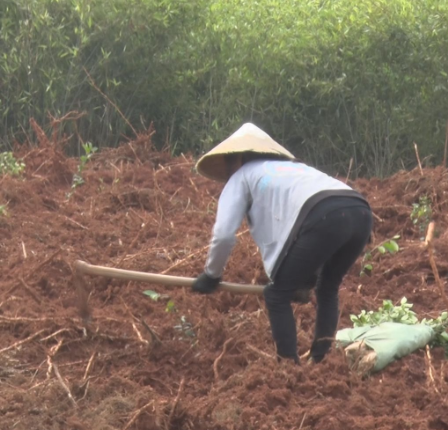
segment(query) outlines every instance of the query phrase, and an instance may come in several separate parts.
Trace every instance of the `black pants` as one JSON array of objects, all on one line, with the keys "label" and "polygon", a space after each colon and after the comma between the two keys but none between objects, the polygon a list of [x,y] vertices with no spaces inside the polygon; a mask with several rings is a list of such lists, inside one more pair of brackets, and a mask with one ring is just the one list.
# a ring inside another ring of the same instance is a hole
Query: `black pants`
[{"label": "black pants", "polygon": [[[332,198],[332,202],[325,202],[311,212],[305,220],[297,239],[293,244],[275,276],[274,282],[265,287],[264,294],[273,336],[279,356],[291,358],[298,362],[296,325],[291,305],[291,301],[297,291],[309,289],[316,285],[317,311],[314,340],[311,349],[311,356],[315,362],[320,362],[331,347],[331,340],[335,334],[339,317],[338,300],[339,287],[345,275],[361,253],[368,241],[372,227],[372,215],[368,206],[360,200],[352,199],[354,205],[337,208],[337,198]],[[330,212],[325,213],[325,205],[331,208]],[[347,205],[346,198],[340,204]]]}]

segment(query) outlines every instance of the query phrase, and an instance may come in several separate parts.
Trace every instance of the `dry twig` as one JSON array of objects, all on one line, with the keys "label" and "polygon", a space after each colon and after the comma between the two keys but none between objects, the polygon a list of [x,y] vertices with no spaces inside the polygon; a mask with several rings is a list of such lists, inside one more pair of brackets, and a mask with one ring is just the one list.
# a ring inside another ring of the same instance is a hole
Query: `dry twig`
[{"label": "dry twig", "polygon": [[30,286],[29,287],[21,276],[19,279],[21,284],[31,297],[36,303],[41,304],[41,301]]},{"label": "dry twig", "polygon": [[348,182],[352,167],[353,163],[353,156],[350,160],[348,171],[345,181],[346,184]]},{"label": "dry twig", "polygon": [[11,317],[0,315],[0,321],[4,321],[13,323],[20,322],[40,322],[55,321],[65,319],[63,318],[53,318],[45,317],[41,318],[21,317]]},{"label": "dry twig", "polygon": [[444,151],[443,163],[443,167],[446,167],[447,156],[448,146],[448,121],[447,119],[446,130],[446,137]]},{"label": "dry twig", "polygon": [[137,132],[129,121],[124,115],[117,105],[105,94],[101,90],[96,84],[91,76],[85,67],[83,67],[83,69],[87,76],[91,84],[105,99],[107,101],[114,107],[126,123],[131,129],[135,135],[135,136],[139,136]]},{"label": "dry twig", "polygon": [[[34,273],[38,272],[43,267],[51,261],[55,256],[61,252],[61,248],[58,249],[58,250],[36,267],[29,272],[23,279],[27,279],[31,277]],[[4,293],[3,298],[9,297],[18,287],[21,284],[16,284]]]},{"label": "dry twig", "polygon": [[385,221],[377,215],[372,211],[372,214],[374,218],[378,221],[382,223]]},{"label": "dry twig", "polygon": [[219,379],[219,374],[218,367],[219,363],[224,355],[225,355],[228,346],[231,341],[233,341],[233,338],[230,338],[226,340],[223,346],[223,349],[221,353],[215,360],[213,366],[215,381],[218,381]]},{"label": "dry twig", "polygon": [[87,365],[86,368],[83,378],[83,380],[84,382],[87,378],[94,361],[95,355],[96,357],[96,352],[94,351],[91,356]]},{"label": "dry twig", "polygon": [[154,330],[152,330],[150,326],[147,324],[145,320],[141,319],[140,321],[142,324],[150,334],[152,338],[153,343],[156,344],[161,344],[162,342],[158,335],[156,334]]},{"label": "dry twig", "polygon": [[[165,274],[172,270],[173,269],[183,264],[188,260],[193,257],[207,250],[210,246],[211,245],[207,245],[189,255],[183,259],[178,261],[169,267],[165,270],[161,272],[161,274]],[[238,237],[243,235],[249,232],[249,228],[237,234],[236,237]]]},{"label": "dry twig", "polygon": [[77,404],[69,388],[64,381],[61,376],[57,366],[55,363],[52,363],[53,367],[53,370],[60,384],[66,393],[75,408],[77,407]]},{"label": "dry twig", "polygon": [[249,344],[247,344],[246,347],[250,350],[258,354],[263,357],[273,360],[277,359],[272,355],[260,350],[257,348]]},{"label": "dry twig", "polygon": [[144,222],[142,226],[135,237],[131,242],[123,253],[122,257],[121,257],[116,266],[119,267],[120,267],[127,256],[128,253],[130,249],[132,249],[135,244],[139,238],[143,231],[145,231],[149,223]]},{"label": "dry twig", "polygon": [[149,342],[148,340],[143,338],[140,332],[134,322],[133,321],[132,326],[133,328],[136,333],[138,338],[141,343],[143,343],[147,345],[149,344]]},{"label": "dry twig", "polygon": [[141,408],[136,411],[131,418],[124,428],[123,430],[128,430],[134,423],[142,413],[152,405],[154,405],[154,400],[152,400],[149,402]]},{"label": "dry twig", "polygon": [[180,382],[178,391],[172,407],[166,424],[166,430],[169,430],[171,426],[171,424],[174,414],[176,408],[178,404],[183,387],[184,386],[185,378],[182,378],[181,382]]},{"label": "dry twig", "polygon": [[1,302],[0,303],[0,308],[6,303],[10,301],[18,300],[18,298],[13,296],[11,296],[7,298]]},{"label": "dry twig", "polygon": [[89,230],[89,228],[70,218],[66,216],[63,216],[63,218],[64,218],[68,221],[81,228],[81,229],[88,230]]},{"label": "dry twig", "polygon": [[430,222],[428,225],[424,244],[427,246],[432,242],[434,234],[435,224],[434,222]]},{"label": "dry twig", "polygon": [[47,362],[48,366],[47,373],[47,379],[49,379],[53,370],[53,364],[52,359],[58,351],[62,345],[63,341],[61,339],[57,344],[50,348],[50,350],[47,356]]},{"label": "dry twig", "polygon": [[300,357],[301,360],[309,357],[311,352],[309,349],[308,352],[307,350],[304,354],[303,353]]},{"label": "dry twig", "polygon": [[434,389],[438,394],[440,394],[436,386],[434,377],[433,375],[432,362],[429,345],[426,345],[426,353],[428,369],[428,374]]},{"label": "dry twig", "polygon": [[189,180],[195,190],[198,195],[199,193],[199,191],[197,187],[191,178],[189,178]]},{"label": "dry twig", "polygon": [[439,288],[442,297],[448,309],[448,298],[445,293],[444,286],[442,282],[436,265],[434,256],[433,243],[432,243],[435,225],[434,221],[429,223],[425,240],[425,243],[428,251],[430,264],[437,284]]},{"label": "dry twig", "polygon": [[65,328],[58,330],[50,335],[45,337],[39,340],[42,342],[50,339],[62,333],[71,331],[71,329]]},{"label": "dry twig", "polygon": [[91,312],[89,304],[89,299],[90,295],[86,287],[85,279],[83,275],[80,271],[75,270],[73,274],[73,284],[76,290],[76,297],[79,314],[85,324],[89,323],[91,319]]},{"label": "dry twig", "polygon": [[418,151],[418,147],[416,143],[414,141],[414,147],[419,168],[421,176],[425,176],[424,175],[420,159]]},{"label": "dry twig", "polygon": [[39,331],[20,341],[16,342],[13,344],[0,350],[0,353],[2,353],[15,348],[24,344],[34,339],[44,332],[48,330],[47,329],[43,329]]},{"label": "dry twig", "polygon": [[41,269],[55,258],[62,250],[60,247],[57,251],[56,251],[40,264],[29,272],[25,277],[25,279],[29,278],[37,272],[41,270]]},{"label": "dry twig", "polygon": [[[154,341],[154,339],[155,339],[160,342],[160,341],[154,333],[144,321],[137,318],[132,312],[125,302],[121,296],[120,299],[122,303],[125,307],[128,313],[132,319],[141,323],[145,326],[145,327],[150,333]],[[144,339],[134,322],[132,322],[133,330],[135,331],[140,342],[149,345],[149,341],[146,339]]]}]

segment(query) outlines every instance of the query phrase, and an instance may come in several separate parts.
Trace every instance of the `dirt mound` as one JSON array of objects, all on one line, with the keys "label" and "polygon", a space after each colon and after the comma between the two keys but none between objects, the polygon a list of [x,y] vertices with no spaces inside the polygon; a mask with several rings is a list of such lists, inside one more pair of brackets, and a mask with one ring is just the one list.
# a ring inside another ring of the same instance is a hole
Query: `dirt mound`
[{"label": "dirt mound", "polygon": [[[187,289],[89,277],[84,278],[92,317],[89,323],[80,317],[72,263],[78,259],[94,264],[141,271],[194,277],[202,271],[221,186],[194,174],[194,160],[189,156],[173,158],[152,148],[151,130],[119,148],[95,154],[82,173],[84,184],[72,188],[72,179],[80,160],[68,158],[41,134],[39,147],[21,152],[27,166],[23,178],[1,177],[0,205],[6,204],[7,214],[0,217],[0,342],[0,429],[150,429],[379,429],[448,429],[447,401],[448,381],[443,350],[419,351],[389,366],[379,374],[363,379],[350,371],[341,351],[334,350],[322,364],[302,367],[276,362],[266,311],[261,297],[219,293],[210,297],[194,296]],[[361,258],[342,285],[340,327],[351,327],[350,314],[379,307],[384,299],[398,301],[405,295],[420,317],[438,315],[444,308],[418,227],[411,220],[412,205],[427,195],[433,209],[437,227],[435,243],[436,260],[443,282],[448,274],[448,217],[448,171],[440,169],[402,172],[386,180],[359,180],[352,184],[368,197],[376,216],[373,248],[398,234],[401,251],[395,255],[373,254],[372,275],[360,277]],[[223,278],[234,282],[260,284],[267,282],[256,247],[244,225]],[[300,354],[307,352],[312,338],[315,314],[314,303],[294,307],[299,329]],[[148,288],[162,295],[157,302],[142,293]]]}]

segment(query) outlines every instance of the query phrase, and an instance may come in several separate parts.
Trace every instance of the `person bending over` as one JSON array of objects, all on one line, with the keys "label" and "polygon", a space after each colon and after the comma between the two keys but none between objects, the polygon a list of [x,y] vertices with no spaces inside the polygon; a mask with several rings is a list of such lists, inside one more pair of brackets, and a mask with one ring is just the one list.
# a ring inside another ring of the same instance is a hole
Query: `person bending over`
[{"label": "person bending over", "polygon": [[236,240],[236,234],[244,218],[247,219],[251,234],[260,251],[266,273],[271,281],[264,289],[264,296],[278,357],[294,359],[299,364],[296,325],[291,305],[293,301],[306,302],[311,289],[315,287],[317,311],[314,337],[310,353],[313,362],[320,362],[329,350],[337,328],[339,314],[338,303],[338,292],[343,278],[362,252],[370,237],[372,226],[372,214],[368,203],[363,196],[344,183],[322,172],[299,161],[288,151],[255,125],[247,123],[228,138],[200,158],[196,166],[199,173],[211,179],[226,182],[219,199],[213,233],[204,272],[195,279],[191,290],[205,294],[214,292],[220,283],[223,271]]}]

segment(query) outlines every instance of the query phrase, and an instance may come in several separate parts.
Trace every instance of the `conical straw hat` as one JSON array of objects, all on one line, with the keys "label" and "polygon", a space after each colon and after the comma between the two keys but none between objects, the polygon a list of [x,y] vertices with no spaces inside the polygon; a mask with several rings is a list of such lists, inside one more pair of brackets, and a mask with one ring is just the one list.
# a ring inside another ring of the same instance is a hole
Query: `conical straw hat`
[{"label": "conical straw hat", "polygon": [[250,123],[246,123],[228,138],[200,158],[196,165],[197,171],[202,175],[211,179],[219,181],[226,181],[228,177],[225,155],[229,154],[242,153],[271,154],[276,158],[295,159],[294,155],[287,150],[275,141],[266,133],[255,125]]}]

